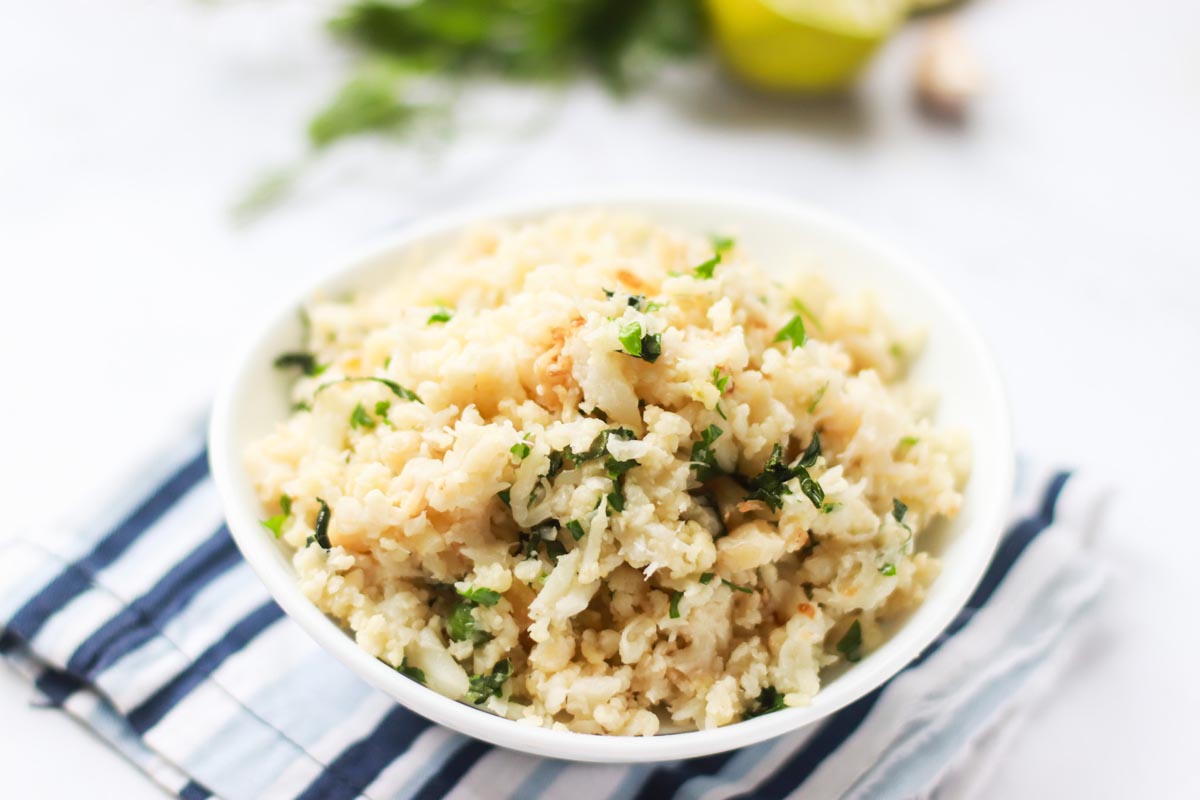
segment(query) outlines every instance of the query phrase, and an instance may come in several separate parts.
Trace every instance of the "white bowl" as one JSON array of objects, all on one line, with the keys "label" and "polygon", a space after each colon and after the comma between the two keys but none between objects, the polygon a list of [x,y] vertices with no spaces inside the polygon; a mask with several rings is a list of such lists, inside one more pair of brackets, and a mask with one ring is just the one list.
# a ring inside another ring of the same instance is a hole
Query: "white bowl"
[{"label": "white bowl", "polygon": [[[427,719],[490,743],[543,756],[595,762],[644,762],[693,757],[746,746],[814,723],[880,686],[934,641],[968,599],[990,559],[1005,524],[1014,471],[1009,410],[995,361],[963,309],[916,264],[854,227],[792,201],[726,192],[641,190],[478,209],[410,225],[339,262],[316,284],[298,288],[291,298],[247,344],[215,404],[210,427],[210,465],[225,508],[230,531],[244,555],[284,611],[326,649],[364,679]],[[467,224],[486,219],[525,220],[555,210],[583,206],[606,206],[642,213],[658,221],[698,231],[736,231],[739,246],[769,271],[810,256],[836,285],[872,288],[895,319],[926,326],[929,344],[915,367],[914,378],[940,392],[938,423],[966,428],[972,441],[974,464],[959,516],[921,544],[942,559],[943,567],[922,605],[878,649],[841,673],[823,676],[824,684],[810,706],[785,710],[712,730],[665,734],[647,738],[591,735],[525,726],[442,696],[408,679],[359,648],[350,635],[307,600],[298,587],[287,550],[258,524],[266,514],[254,493],[242,459],[245,447],[288,415],[287,377],[271,367],[275,355],[299,345],[301,332],[296,310],[318,290],[326,296],[375,285],[398,270],[398,256],[414,246],[439,244],[455,237]]]}]

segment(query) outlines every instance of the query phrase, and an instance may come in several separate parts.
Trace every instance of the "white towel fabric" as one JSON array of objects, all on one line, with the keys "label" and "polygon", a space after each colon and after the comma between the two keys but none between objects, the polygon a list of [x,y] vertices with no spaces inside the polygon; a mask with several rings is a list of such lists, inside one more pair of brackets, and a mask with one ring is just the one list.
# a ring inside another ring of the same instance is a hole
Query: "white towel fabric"
[{"label": "white towel fabric", "polygon": [[941,638],[889,683],[816,725],[736,752],[651,765],[590,765],[542,759],[499,749],[431,724],[362,682],[316,645],[278,609],[236,550],[224,526],[200,441],[190,437],[131,484],[124,499],[90,507],[90,518],[57,533],[37,532],[10,547],[0,565],[0,653],[35,685],[40,701],[67,711],[181,798],[454,798],[458,800],[629,798],[699,800],[731,798],[966,798],[974,795],[1033,700],[1052,686],[1105,576],[1087,547],[1099,519],[1103,494],[1077,475],[1022,464],[1010,529],[972,600]]}]

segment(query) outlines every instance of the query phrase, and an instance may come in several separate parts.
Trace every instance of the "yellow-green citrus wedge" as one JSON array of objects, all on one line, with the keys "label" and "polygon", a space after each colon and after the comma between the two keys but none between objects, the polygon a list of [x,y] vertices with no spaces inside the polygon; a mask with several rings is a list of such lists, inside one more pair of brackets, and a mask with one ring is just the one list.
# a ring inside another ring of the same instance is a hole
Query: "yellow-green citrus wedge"
[{"label": "yellow-green citrus wedge", "polygon": [[726,61],[735,72],[751,84],[771,89],[821,92],[841,88],[853,81],[878,47],[906,19],[912,0],[706,0],[716,41]]}]

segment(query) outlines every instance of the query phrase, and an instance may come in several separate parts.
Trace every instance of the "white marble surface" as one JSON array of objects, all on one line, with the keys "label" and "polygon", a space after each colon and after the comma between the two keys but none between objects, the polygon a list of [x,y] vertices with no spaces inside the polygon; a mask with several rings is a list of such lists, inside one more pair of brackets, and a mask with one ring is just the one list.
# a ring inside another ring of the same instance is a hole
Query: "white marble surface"
[{"label": "white marble surface", "polygon": [[[904,36],[885,51],[856,102],[809,106],[738,95],[709,76],[674,76],[662,89],[621,106],[587,85],[550,101],[516,97],[471,128],[507,127],[503,135],[467,131],[441,162],[354,146],[317,169],[295,205],[248,230],[228,225],[228,203],[259,169],[295,154],[302,120],[335,81],[337,60],[313,25],[311,3],[55,2],[11,4],[0,27],[0,350],[0,504],[7,516],[0,538],[28,531],[102,484],[203,409],[238,334],[283,283],[316,270],[323,258],[400,219],[456,200],[607,180],[705,180],[780,192],[815,202],[867,225],[922,258],[969,307],[998,352],[1010,382],[1021,449],[1108,476],[1114,485],[1109,520],[1095,556],[1113,566],[1115,579],[1062,687],[1035,714],[990,783],[989,797],[1200,797],[1196,743],[1200,738],[1199,635],[1188,606],[1200,558],[1195,492],[1200,341],[1200,156],[1200,6],[1180,0],[975,0],[966,27],[989,73],[988,92],[965,131],[933,127],[912,112],[906,91],[913,36]],[[159,790],[64,716],[29,707],[30,692],[9,671],[0,669],[0,796],[156,798]]]}]

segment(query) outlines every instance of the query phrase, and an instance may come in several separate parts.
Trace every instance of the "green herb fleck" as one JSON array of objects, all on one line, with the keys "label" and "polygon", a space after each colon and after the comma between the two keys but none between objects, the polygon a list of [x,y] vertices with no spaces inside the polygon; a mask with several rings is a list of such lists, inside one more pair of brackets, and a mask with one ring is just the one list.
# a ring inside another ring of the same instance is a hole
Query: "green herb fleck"
[{"label": "green herb fleck", "polygon": [[692,272],[693,278],[704,280],[712,279],[714,277],[715,269],[721,262],[721,255],[718,253],[712,257],[693,268]]},{"label": "green herb fleck", "polygon": [[488,632],[478,629],[473,611],[476,606],[475,602],[467,601],[458,604],[453,608],[447,623],[447,631],[450,638],[455,641],[472,641],[476,646],[488,642],[492,637]]},{"label": "green herb fleck", "polygon": [[792,493],[786,482],[794,478],[799,478],[801,490],[817,508],[821,508],[824,498],[823,488],[809,474],[807,468],[813,465],[820,453],[820,445],[818,433],[814,432],[813,438],[797,463],[790,467],[782,463],[782,445],[776,444],[761,473],[750,480],[751,492],[746,499],[757,499],[763,501],[773,510],[778,511],[783,506],[783,496]]},{"label": "green herb fleck", "polygon": [[699,581],[701,584],[706,585],[711,582],[715,574],[710,572],[706,572],[701,574]]},{"label": "green herb fleck", "polygon": [[374,407],[374,412],[377,417],[389,425],[388,415],[390,410],[391,402],[386,400],[384,401],[377,401]]},{"label": "green herb fleck", "polygon": [[790,341],[794,347],[798,348],[803,346],[807,340],[807,336],[804,324],[801,316],[795,315],[791,319],[776,335],[772,341],[777,342]]},{"label": "green herb fleck", "polygon": [[684,593],[680,591],[674,591],[671,597],[669,608],[669,617],[672,619],[676,619],[680,618],[679,603]]},{"label": "green herb fleck", "polygon": [[466,697],[476,705],[481,705],[490,697],[500,697],[504,684],[512,674],[512,666],[509,659],[503,659],[496,664],[491,675],[474,675],[469,678],[469,689]]},{"label": "green herb fleck", "polygon": [[402,399],[422,403],[421,399],[414,393],[392,380],[371,376],[361,376],[343,378],[319,385],[314,393],[314,397],[329,387],[343,383],[364,382],[375,382],[385,386],[395,395]]},{"label": "green herb fleck", "polygon": [[651,334],[644,334],[640,322],[634,320],[624,323],[619,330],[618,337],[624,352],[628,355],[642,359],[653,364],[661,354],[661,333]]},{"label": "green herb fleck", "polygon": [[318,497],[317,500],[320,506],[316,519],[313,540],[321,547],[326,550],[332,549],[328,535],[328,529],[331,513],[329,506],[324,500]]},{"label": "green herb fleck", "polygon": [[754,702],[753,706],[744,713],[744,718],[748,719],[785,709],[784,695],[773,687],[765,687]]},{"label": "green herb fleck", "polygon": [[556,539],[546,540],[544,544],[547,555],[553,564],[557,564],[559,558],[565,554],[566,550],[564,545]]},{"label": "green herb fleck", "polygon": [[363,406],[360,401],[355,407],[350,417],[350,427],[356,429],[360,428],[373,429],[376,425],[375,420],[370,417]]},{"label": "green herb fleck", "polygon": [[526,442],[520,442],[510,447],[510,453],[515,456],[518,460],[522,460],[529,456],[532,447]]},{"label": "green herb fleck", "polygon": [[281,513],[261,521],[261,524],[269,530],[273,532],[275,538],[279,538],[283,527],[291,516],[292,499],[286,494],[281,494],[279,502],[281,509]]},{"label": "green herb fleck", "polygon": [[423,685],[426,684],[426,677],[424,671],[418,668],[409,665],[406,656],[402,659],[401,665],[396,668],[399,673]]},{"label": "green herb fleck", "polygon": [[807,413],[812,414],[814,413],[818,405],[824,397],[829,385],[828,380],[819,390],[814,398],[807,408]]},{"label": "green herb fleck", "polygon": [[822,503],[820,510],[822,514],[828,514],[832,513],[842,506],[843,504],[839,502],[827,501]]},{"label": "green herb fleck", "polygon": [[823,331],[822,325],[818,317],[798,298],[793,298],[791,303],[794,310],[798,312],[809,320],[817,331]]},{"label": "green herb fleck", "polygon": [[723,578],[721,583],[733,590],[744,593],[751,594],[755,591],[751,587],[743,586],[733,583]]},{"label": "green herb fleck", "polygon": [[809,444],[800,459],[799,464],[801,467],[808,468],[814,466],[821,451],[820,441],[818,432],[815,430]]},{"label": "green herb fleck", "polygon": [[648,362],[652,363],[656,362],[662,352],[662,333],[655,333],[653,334],[647,334],[642,341],[642,359]]},{"label": "green herb fleck", "polygon": [[575,541],[581,540],[585,534],[585,531],[581,523],[575,520],[572,520],[566,523],[565,528],[572,536]]},{"label": "green herb fleck", "polygon": [[719,392],[723,394],[732,376],[722,374],[720,366],[713,369],[712,381]]},{"label": "green herb fleck", "polygon": [[291,367],[299,367],[305,376],[319,376],[328,366],[317,363],[316,356],[309,352],[298,351],[294,352],[286,352],[278,356],[274,361],[274,366],[281,369]]},{"label": "green herb fleck", "polygon": [[504,505],[511,509],[511,487],[500,491],[497,493],[497,497],[504,503]]},{"label": "green herb fleck", "polygon": [[919,438],[914,436],[906,436],[899,439],[898,446],[903,449],[907,449],[913,447],[919,442]]},{"label": "green herb fleck", "polygon": [[894,497],[892,514],[895,520],[899,523],[903,523],[906,514],[908,509],[907,505],[898,499]]},{"label": "green herb fleck", "polygon": [[465,589],[456,589],[457,593],[464,598],[480,605],[491,607],[497,604],[501,598],[501,594],[494,590],[486,588],[469,587]]},{"label": "green herb fleck", "polygon": [[712,448],[714,443],[723,433],[722,429],[715,425],[710,425],[701,432],[701,440],[693,443],[691,454],[691,462],[696,474],[696,479],[702,482],[711,479],[722,472]]},{"label": "green herb fleck", "polygon": [[629,321],[621,327],[618,334],[618,338],[625,352],[632,356],[642,358],[642,342],[643,332],[641,324],[636,321]]},{"label": "green herb fleck", "polygon": [[862,635],[860,622],[856,619],[837,643],[836,648],[849,662],[854,663],[861,659]]},{"label": "green herb fleck", "polygon": [[732,249],[736,241],[731,237],[722,236],[714,234],[710,236],[710,240],[715,253],[718,255],[722,255]]},{"label": "green herb fleck", "polygon": [[896,568],[894,564],[889,562],[882,565],[879,569],[879,573],[885,576],[896,576]]},{"label": "green herb fleck", "polygon": [[437,323],[446,323],[452,318],[452,314],[450,310],[444,307],[439,307],[428,319],[426,324],[431,325]]}]

